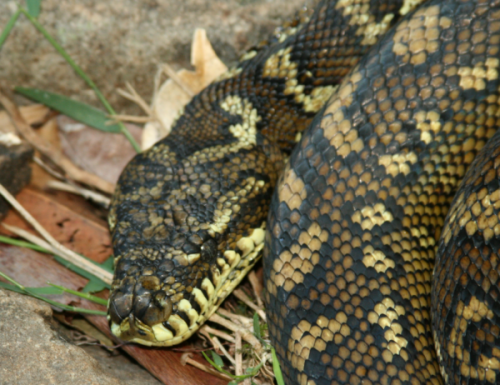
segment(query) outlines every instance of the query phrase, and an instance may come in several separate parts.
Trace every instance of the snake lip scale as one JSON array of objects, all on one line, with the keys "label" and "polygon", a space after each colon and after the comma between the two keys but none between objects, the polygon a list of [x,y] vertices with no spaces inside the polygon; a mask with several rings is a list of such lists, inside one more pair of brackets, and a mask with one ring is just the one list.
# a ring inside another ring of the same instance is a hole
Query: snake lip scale
[{"label": "snake lip scale", "polygon": [[500,134],[495,134],[500,115],[500,0],[323,0],[313,9],[305,9],[277,33],[244,55],[239,64],[202,91],[180,113],[169,136],[132,160],[123,171],[114,194],[109,216],[115,259],[115,272],[108,314],[112,332],[120,338],[147,345],[168,346],[187,340],[213,313],[263,253],[266,309],[271,339],[281,365],[286,384],[315,385],[338,384],[500,384],[500,260],[498,256],[500,233]]}]

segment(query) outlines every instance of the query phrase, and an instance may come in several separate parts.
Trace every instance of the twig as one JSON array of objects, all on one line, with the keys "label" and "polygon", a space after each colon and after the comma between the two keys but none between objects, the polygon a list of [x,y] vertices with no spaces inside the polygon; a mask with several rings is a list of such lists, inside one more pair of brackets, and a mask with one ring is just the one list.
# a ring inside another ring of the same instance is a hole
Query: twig
[{"label": "twig", "polygon": [[140,116],[126,115],[122,115],[116,114],[118,115],[113,115],[109,117],[111,118],[113,123],[117,121],[123,121],[137,123],[146,123],[150,122],[155,121],[155,119],[151,117],[147,116]]},{"label": "twig", "polygon": [[[253,334],[253,333],[246,329],[227,320],[216,313],[214,313],[209,319],[210,321],[218,323],[228,329],[234,332],[238,331],[241,333],[241,337],[246,341],[251,344],[257,353],[258,354],[262,354],[263,348],[260,342]],[[219,312],[221,310],[219,307]]]},{"label": "twig", "polygon": [[262,285],[257,276],[254,270],[253,270],[248,274],[248,278],[257,301],[258,307],[263,308],[264,306],[263,301],[261,296],[262,292]]},{"label": "twig", "polygon": [[252,326],[253,324],[253,319],[246,317],[241,315],[235,314],[223,308],[218,308],[218,312],[225,317],[228,318],[241,325],[248,328]]},{"label": "twig", "polygon": [[242,340],[241,335],[237,330],[235,333],[235,373],[238,377],[239,376],[243,374],[242,365]]},{"label": "twig", "polygon": [[193,97],[195,94],[184,82],[177,74],[173,68],[169,65],[167,64],[163,64],[162,67],[163,71],[180,87],[181,87],[184,92],[190,97]]},{"label": "twig", "polygon": [[114,190],[114,185],[102,179],[97,176],[77,167],[65,156],[57,149],[34,132],[21,115],[16,105],[3,93],[0,87],[0,102],[5,108],[18,132],[34,147],[54,162],[57,166],[61,167],[70,178],[82,183],[95,187],[100,190],[109,194],[112,194]]},{"label": "twig", "polygon": [[189,364],[198,368],[206,372],[225,380],[230,381],[232,380],[232,378],[228,376],[202,364],[192,359],[190,353],[184,353],[181,357],[181,361],[182,365]]},{"label": "twig", "polygon": [[212,340],[214,343],[214,347],[222,352],[227,359],[234,365],[236,365],[236,361],[235,360],[224,347],[221,343],[218,338],[214,336]]},{"label": "twig", "polygon": [[202,331],[206,331],[206,332],[214,335],[224,339],[230,342],[234,343],[235,341],[234,337],[233,337],[230,335],[219,330],[213,328],[206,324],[199,330]]},{"label": "twig", "polygon": [[266,316],[264,311],[251,301],[250,300],[244,292],[240,289],[237,289],[233,291],[234,295],[248,306],[254,310],[265,323],[266,321]]},{"label": "twig", "polygon": [[24,219],[30,223],[33,227],[54,249],[58,251],[57,254],[61,256],[64,259],[83,269],[99,278],[106,283],[111,284],[113,278],[112,274],[89,261],[59,243],[25,210],[5,188],[4,186],[0,184],[0,193],[16,210]]},{"label": "twig", "polygon": [[122,96],[132,101],[141,107],[146,114],[146,115],[150,116],[152,115],[152,111],[151,109],[144,100],[130,84],[130,83],[126,82],[126,86],[128,90],[128,92],[124,90],[120,89],[116,91]]},{"label": "twig", "polygon": [[3,227],[12,233],[46,250],[54,254],[60,255],[60,253],[48,243],[42,239],[32,234],[25,230],[18,227],[9,225],[5,223],[0,223]]},{"label": "twig", "polygon": [[111,199],[103,195],[93,191],[77,186],[71,184],[52,180],[47,182],[47,187],[54,189],[68,192],[80,195],[85,198],[93,201],[105,207],[106,208],[110,206]]}]

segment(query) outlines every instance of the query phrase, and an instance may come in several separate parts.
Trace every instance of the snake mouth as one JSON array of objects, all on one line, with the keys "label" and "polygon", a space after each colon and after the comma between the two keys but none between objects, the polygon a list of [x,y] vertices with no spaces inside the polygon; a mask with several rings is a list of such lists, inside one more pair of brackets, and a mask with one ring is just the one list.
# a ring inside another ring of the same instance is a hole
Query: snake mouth
[{"label": "snake mouth", "polygon": [[163,323],[168,322],[172,315],[172,303],[164,291],[160,290],[155,292],[149,291],[144,292],[138,295],[121,291],[115,291],[109,301],[109,313],[108,318],[111,322],[111,329],[114,334],[122,339],[149,345],[157,342],[162,333],[161,328]]}]

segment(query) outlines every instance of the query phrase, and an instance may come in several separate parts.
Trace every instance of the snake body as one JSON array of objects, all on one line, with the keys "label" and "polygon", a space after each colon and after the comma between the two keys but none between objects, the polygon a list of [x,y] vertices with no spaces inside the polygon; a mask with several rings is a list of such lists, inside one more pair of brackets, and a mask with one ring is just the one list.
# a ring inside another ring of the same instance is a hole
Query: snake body
[{"label": "snake body", "polygon": [[[419,1],[338,0],[320,2],[314,12],[305,11],[268,41],[245,55],[240,64],[199,94],[183,109],[170,135],[146,152],[135,157],[122,173],[113,200],[109,218],[115,254],[115,275],[109,309],[112,332],[121,338],[148,345],[168,346],[186,340],[214,311],[264,252],[266,296],[269,330],[288,384],[377,384],[460,383],[497,382],[500,354],[494,302],[497,290],[485,291],[485,277],[495,273],[495,221],[478,221],[483,210],[491,216],[497,181],[483,169],[496,163],[488,158],[476,167],[487,187],[462,188],[447,225],[443,223],[454,195],[470,164],[496,130],[499,89],[500,5],[498,1],[430,0],[405,16]],[[451,261],[436,269],[437,289],[431,310],[431,279],[435,256],[443,225],[445,237],[440,241],[438,261],[448,261],[446,251],[451,250]],[[464,193],[472,191],[480,201],[480,210]],[[431,328],[431,314],[435,324],[436,351]],[[284,167],[288,150],[300,139]],[[492,266],[487,273],[473,263]],[[479,332],[487,324],[488,333]]]}]

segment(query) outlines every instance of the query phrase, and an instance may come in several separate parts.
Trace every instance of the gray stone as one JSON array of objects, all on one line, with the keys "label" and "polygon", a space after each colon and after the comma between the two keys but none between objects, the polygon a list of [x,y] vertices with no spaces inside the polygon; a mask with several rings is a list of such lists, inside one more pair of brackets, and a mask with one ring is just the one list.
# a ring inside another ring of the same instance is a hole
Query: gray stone
[{"label": "gray stone", "polygon": [[[154,77],[158,63],[167,62],[177,67],[189,67],[191,41],[195,28],[205,28],[216,52],[227,65],[234,63],[242,52],[269,35],[278,26],[298,9],[313,0],[129,0],[112,1],[92,0],[42,0],[39,21],[95,82],[119,112],[140,113],[137,107],[116,94],[116,87],[123,88],[126,81],[130,82],[147,101],[152,94]],[[0,57],[0,78],[5,79],[15,86],[34,87],[63,94],[99,106],[92,91],[73,71],[61,57],[25,18],[21,17],[2,49]],[[15,0],[2,0],[0,4],[0,26],[4,26],[17,8]]]},{"label": "gray stone", "polygon": [[52,308],[45,303],[32,298],[8,291],[0,289],[0,385],[68,385],[116,385],[120,384],[131,385],[154,385],[160,383],[146,373],[136,374],[127,359],[120,364],[128,365],[126,371],[119,374],[114,368],[114,361],[102,352],[93,352],[98,356],[97,360],[81,348],[69,343],[58,334],[52,324]]}]

